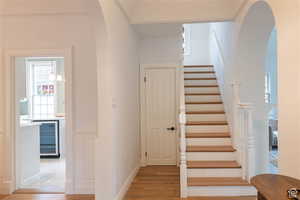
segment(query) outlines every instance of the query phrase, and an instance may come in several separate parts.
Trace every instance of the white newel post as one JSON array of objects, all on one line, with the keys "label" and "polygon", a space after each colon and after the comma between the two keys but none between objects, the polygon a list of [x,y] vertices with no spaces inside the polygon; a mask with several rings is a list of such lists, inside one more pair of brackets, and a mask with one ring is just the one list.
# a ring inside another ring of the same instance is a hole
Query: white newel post
[{"label": "white newel post", "polygon": [[186,198],[188,194],[187,187],[187,165],[186,146],[186,126],[185,128],[186,120],[185,100],[184,75],[184,69],[182,66],[180,73],[180,105],[179,114],[180,134],[180,184],[181,198]]},{"label": "white newel post", "polygon": [[181,112],[180,117],[180,160],[181,158],[180,167],[180,176],[181,192],[181,196],[182,198],[186,198],[187,196],[187,167],[186,148],[186,138],[185,129],[186,119],[185,112]]}]

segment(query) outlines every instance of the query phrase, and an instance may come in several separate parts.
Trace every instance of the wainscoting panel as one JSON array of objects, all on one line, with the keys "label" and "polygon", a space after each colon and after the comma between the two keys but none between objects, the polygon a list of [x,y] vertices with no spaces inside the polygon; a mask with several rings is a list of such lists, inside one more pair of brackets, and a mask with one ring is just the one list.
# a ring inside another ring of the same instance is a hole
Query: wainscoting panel
[{"label": "wainscoting panel", "polygon": [[75,160],[74,160],[73,164],[74,164],[73,168],[74,172],[74,189],[76,194],[94,194],[94,186],[95,182],[94,165],[95,165],[94,160],[94,150],[96,137],[96,133],[86,132],[77,132],[74,137],[74,141],[73,148],[74,149],[73,156]]},{"label": "wainscoting panel", "polygon": [[[2,164],[0,164],[0,194],[2,194],[6,193],[6,189],[7,190],[4,183],[4,176],[3,178],[4,170],[4,165]],[[3,146],[4,142],[3,144],[4,137],[3,133],[0,129],[0,163],[4,163],[4,148]]]}]

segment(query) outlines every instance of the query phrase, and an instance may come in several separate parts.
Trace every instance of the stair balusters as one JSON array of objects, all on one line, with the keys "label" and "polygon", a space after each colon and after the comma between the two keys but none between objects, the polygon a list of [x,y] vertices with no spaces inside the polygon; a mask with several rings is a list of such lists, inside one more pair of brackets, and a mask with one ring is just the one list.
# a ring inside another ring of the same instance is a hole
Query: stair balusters
[{"label": "stair balusters", "polygon": [[239,87],[241,86],[237,83],[234,83],[233,86],[234,103],[233,108],[234,117],[233,118],[233,137],[234,143],[239,155],[238,159],[242,167],[242,173],[243,179],[250,181],[250,180],[255,174],[255,140],[253,130],[253,119],[252,115],[253,107],[251,103],[241,103],[240,100]]}]

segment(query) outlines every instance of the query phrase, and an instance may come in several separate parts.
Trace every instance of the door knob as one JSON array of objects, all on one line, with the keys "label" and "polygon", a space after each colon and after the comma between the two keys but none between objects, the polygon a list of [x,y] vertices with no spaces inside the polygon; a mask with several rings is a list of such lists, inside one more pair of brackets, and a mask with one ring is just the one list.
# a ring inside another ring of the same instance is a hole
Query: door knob
[{"label": "door knob", "polygon": [[167,130],[172,131],[176,130],[175,129],[175,127],[169,127],[171,128],[167,128]]}]

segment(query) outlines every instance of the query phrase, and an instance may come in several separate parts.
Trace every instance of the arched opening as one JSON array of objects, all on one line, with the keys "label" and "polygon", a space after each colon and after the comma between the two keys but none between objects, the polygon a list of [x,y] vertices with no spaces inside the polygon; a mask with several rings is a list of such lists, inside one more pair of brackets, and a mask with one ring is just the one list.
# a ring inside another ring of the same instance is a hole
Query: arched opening
[{"label": "arched opening", "polygon": [[[269,114],[271,107],[270,103],[265,100],[267,100],[266,95],[269,91],[266,86],[269,86],[266,74],[270,73],[271,67],[266,67],[267,58],[270,53],[270,36],[275,37],[272,42],[276,41],[276,34],[271,34],[275,26],[275,19],[272,10],[266,2],[262,1],[259,1],[253,5],[252,5],[244,19],[240,32],[237,49],[237,60],[236,64],[240,85],[240,97],[242,102],[248,102],[252,103],[254,107],[253,114],[253,128],[255,139],[255,158],[256,174],[268,172],[269,164],[269,118]],[[277,58],[270,58],[275,60],[275,63]],[[273,95],[277,96],[277,92]]]},{"label": "arched opening", "polygon": [[277,77],[277,31],[275,27],[271,33],[268,42],[266,59],[265,68],[265,102],[269,108],[268,117],[268,124],[269,146],[269,163],[268,168],[269,172],[274,173],[278,173],[278,109],[277,104],[278,100],[277,95],[278,94],[277,89],[278,88],[277,83],[278,82]]}]

